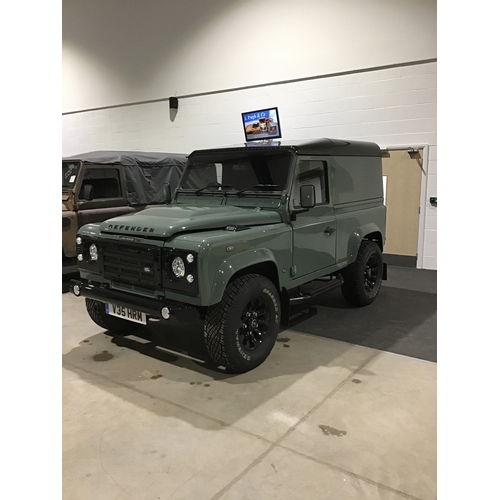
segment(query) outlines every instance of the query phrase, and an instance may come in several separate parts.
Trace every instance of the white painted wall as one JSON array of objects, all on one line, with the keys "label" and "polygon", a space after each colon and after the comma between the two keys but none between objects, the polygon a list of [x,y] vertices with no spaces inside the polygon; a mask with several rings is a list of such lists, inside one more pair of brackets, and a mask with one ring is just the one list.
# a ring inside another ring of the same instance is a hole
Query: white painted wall
[{"label": "white painted wall", "polygon": [[63,0],[63,112],[137,101],[155,99],[286,80],[355,69],[436,57],[436,0],[133,0]]},{"label": "white painted wall", "polygon": [[[62,156],[100,149],[156,150],[187,153],[199,148],[243,143],[241,112],[278,105],[284,140],[319,137],[345,138],[376,141],[381,147],[429,144],[424,214],[423,253],[419,260],[421,268],[437,269],[437,209],[429,205],[429,198],[437,195],[436,62],[402,66],[398,64],[436,58],[436,2],[428,0],[359,0],[348,2],[337,0],[284,1],[238,0],[133,1],[63,0],[63,112]],[[95,108],[167,98],[171,95],[179,96],[179,110],[175,116],[170,113],[167,101],[91,110]],[[266,43],[272,43],[271,51],[259,51],[260,32],[269,32]],[[396,65],[385,69],[362,71],[380,65]],[[351,70],[361,71],[350,74],[334,75]],[[301,78],[306,80],[291,82],[284,81]],[[269,84],[255,88],[240,87]]]}]

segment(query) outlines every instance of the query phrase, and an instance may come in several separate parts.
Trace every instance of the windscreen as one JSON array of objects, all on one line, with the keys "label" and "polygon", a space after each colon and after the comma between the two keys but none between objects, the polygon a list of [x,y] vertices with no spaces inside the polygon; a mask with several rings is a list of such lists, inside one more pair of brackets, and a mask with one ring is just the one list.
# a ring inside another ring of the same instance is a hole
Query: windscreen
[{"label": "windscreen", "polygon": [[289,172],[292,154],[288,151],[228,151],[228,152],[193,155],[188,161],[187,172],[180,185],[181,190],[201,190],[206,188],[207,192],[213,188],[224,191],[228,193],[241,191],[250,192],[276,191],[280,192],[285,190]]},{"label": "windscreen", "polygon": [[80,166],[80,162],[62,161],[62,188],[70,189],[73,188],[77,178],[78,171]]}]

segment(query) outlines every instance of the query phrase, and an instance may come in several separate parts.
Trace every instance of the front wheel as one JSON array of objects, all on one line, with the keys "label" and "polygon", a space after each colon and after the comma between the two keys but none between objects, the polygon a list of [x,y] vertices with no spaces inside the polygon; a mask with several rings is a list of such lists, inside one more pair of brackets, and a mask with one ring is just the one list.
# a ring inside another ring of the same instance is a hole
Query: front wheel
[{"label": "front wheel", "polygon": [[358,253],[356,261],[345,268],[341,273],[344,279],[344,283],[341,290],[344,297],[349,303],[355,306],[365,306],[372,303],[378,295],[381,285],[383,270],[383,263],[382,254],[380,248],[375,242],[369,241],[362,241]]},{"label": "front wheel", "polygon": [[257,367],[268,357],[274,346],[278,335],[280,320],[280,303],[277,291],[273,283],[268,279],[258,274],[249,274],[240,277],[229,283],[220,302],[208,309],[204,325],[204,339],[209,354],[214,362],[236,372],[247,372]]}]

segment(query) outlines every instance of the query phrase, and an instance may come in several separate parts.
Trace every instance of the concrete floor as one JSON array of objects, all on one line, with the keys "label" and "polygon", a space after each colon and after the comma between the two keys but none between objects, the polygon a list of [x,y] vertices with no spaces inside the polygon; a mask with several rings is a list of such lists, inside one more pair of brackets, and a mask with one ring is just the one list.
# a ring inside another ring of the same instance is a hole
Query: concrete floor
[{"label": "concrete floor", "polygon": [[[63,292],[62,449],[63,500],[164,500],[359,499],[435,499],[437,494],[436,421],[436,363],[291,330],[283,330],[273,351],[264,364],[246,375],[229,375],[205,362],[202,335],[198,325],[184,330],[171,322],[171,344],[162,340],[161,325],[124,338],[111,336],[87,317],[84,299]],[[183,338],[191,347],[189,357],[178,341]]]}]

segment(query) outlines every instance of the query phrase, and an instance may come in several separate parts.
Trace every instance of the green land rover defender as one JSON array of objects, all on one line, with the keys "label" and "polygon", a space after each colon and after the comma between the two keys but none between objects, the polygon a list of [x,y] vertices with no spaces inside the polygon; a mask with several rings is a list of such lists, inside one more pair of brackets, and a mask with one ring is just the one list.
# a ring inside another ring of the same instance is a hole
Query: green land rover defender
[{"label": "green land rover defender", "polygon": [[352,305],[366,306],[377,298],[386,271],[382,256],[385,239],[386,211],[383,198],[381,151],[376,143],[329,139],[320,139],[301,142],[261,144],[195,151],[189,155],[187,165],[177,188],[166,204],[81,227],[76,238],[80,279],[70,281],[74,295],[85,297],[88,314],[100,327],[119,334],[131,333],[138,324],[146,324],[150,319],[165,322],[165,334],[173,318],[182,322],[203,320],[206,349],[216,364],[234,372],[246,372],[260,365],[272,351],[281,324],[287,324],[292,306],[308,301],[320,293],[340,287],[344,298]]}]

